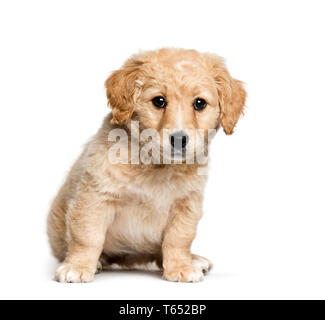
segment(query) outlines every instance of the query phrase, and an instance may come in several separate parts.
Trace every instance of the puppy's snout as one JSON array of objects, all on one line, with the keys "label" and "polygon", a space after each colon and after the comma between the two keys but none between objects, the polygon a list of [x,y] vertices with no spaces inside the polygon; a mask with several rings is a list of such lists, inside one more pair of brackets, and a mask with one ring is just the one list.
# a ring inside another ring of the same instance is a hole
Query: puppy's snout
[{"label": "puppy's snout", "polygon": [[183,131],[179,131],[170,135],[170,143],[173,148],[178,150],[185,149],[189,139],[188,135],[184,132]]}]

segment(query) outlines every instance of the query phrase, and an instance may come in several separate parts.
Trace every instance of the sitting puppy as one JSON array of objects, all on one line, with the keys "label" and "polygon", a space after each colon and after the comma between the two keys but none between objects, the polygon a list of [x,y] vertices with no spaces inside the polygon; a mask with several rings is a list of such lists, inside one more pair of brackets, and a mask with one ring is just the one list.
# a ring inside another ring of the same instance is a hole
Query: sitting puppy
[{"label": "sitting puppy", "polygon": [[[222,126],[226,134],[231,134],[244,108],[246,94],[241,82],[231,77],[222,59],[214,54],[201,54],[194,50],[172,49],[161,49],[156,51],[143,52],[131,57],[120,70],[113,72],[106,82],[107,96],[112,112],[105,119],[101,128],[86,146],[82,154],[72,168],[66,181],[52,204],[48,219],[48,233],[53,253],[62,263],[56,271],[56,280],[62,282],[91,282],[97,271],[117,267],[124,268],[155,267],[163,271],[164,278],[171,281],[194,282],[202,280],[204,275],[211,267],[209,260],[190,253],[191,245],[196,233],[197,225],[202,215],[203,190],[207,177],[205,171],[208,162],[196,157],[209,145],[209,132]],[[142,135],[150,129],[156,134]]]}]

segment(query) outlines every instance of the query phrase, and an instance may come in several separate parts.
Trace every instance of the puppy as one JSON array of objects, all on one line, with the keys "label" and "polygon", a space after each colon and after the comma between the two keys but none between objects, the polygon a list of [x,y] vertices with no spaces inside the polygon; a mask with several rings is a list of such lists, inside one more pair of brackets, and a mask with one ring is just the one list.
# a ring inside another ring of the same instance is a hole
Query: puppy
[{"label": "puppy", "polygon": [[[104,120],[101,128],[86,146],[83,152],[72,168],[66,181],[53,202],[48,218],[48,234],[53,253],[61,263],[56,272],[55,279],[61,282],[90,282],[100,269],[154,267],[163,271],[163,277],[170,281],[193,282],[201,281],[212,264],[205,258],[191,254],[191,245],[196,233],[197,225],[202,215],[203,188],[206,182],[207,161],[197,156],[205,153],[209,143],[209,132],[222,126],[226,134],[231,134],[244,108],[246,93],[241,82],[232,78],[226,68],[222,58],[212,54],[202,54],[194,50],[174,49],[161,49],[156,51],[143,52],[131,57],[120,70],[113,72],[106,82],[107,98],[112,111]],[[149,129],[155,133],[147,134]]]}]

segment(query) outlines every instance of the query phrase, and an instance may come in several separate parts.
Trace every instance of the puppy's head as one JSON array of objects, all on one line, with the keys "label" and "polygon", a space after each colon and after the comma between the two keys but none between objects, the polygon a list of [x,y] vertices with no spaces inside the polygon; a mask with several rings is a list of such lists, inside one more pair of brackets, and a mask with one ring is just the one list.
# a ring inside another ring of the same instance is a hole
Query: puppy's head
[{"label": "puppy's head", "polygon": [[115,71],[106,81],[107,97],[113,112],[112,123],[119,125],[123,125],[131,119],[138,120],[140,124],[140,129],[155,129],[158,133],[157,146],[173,150],[174,154],[183,155],[185,149],[195,151],[203,146],[204,142],[199,142],[198,136],[204,134],[210,129],[216,129],[220,123],[226,134],[232,134],[235,126],[244,109],[246,93],[241,82],[232,78],[226,68],[222,58],[212,54],[202,54],[194,50],[172,49],[159,49],[161,50],[141,53],[131,57],[120,70]]}]

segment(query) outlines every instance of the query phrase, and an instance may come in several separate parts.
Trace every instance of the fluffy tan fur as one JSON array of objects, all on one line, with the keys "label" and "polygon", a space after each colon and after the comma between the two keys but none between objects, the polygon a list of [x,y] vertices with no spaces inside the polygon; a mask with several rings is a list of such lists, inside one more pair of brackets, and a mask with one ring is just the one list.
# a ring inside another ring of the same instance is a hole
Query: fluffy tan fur
[{"label": "fluffy tan fur", "polygon": [[[178,128],[180,121],[185,129],[212,129],[221,124],[227,134],[231,134],[244,108],[246,94],[241,82],[230,77],[221,57],[209,54],[201,54],[194,50],[172,49],[161,49],[156,51],[143,52],[130,58],[121,69],[113,72],[106,82],[107,95],[112,111],[105,119],[101,128],[86,146],[84,151],[73,167],[65,183],[54,200],[48,218],[48,233],[53,253],[62,263],[56,271],[56,280],[63,282],[91,282],[97,270],[118,265],[127,268],[136,267],[144,263],[155,262],[158,268],[163,269],[165,279],[173,281],[195,282],[201,280],[205,271],[211,268],[211,263],[205,258],[191,254],[191,244],[195,236],[198,222],[202,216],[203,191],[207,176],[198,174],[199,164],[146,165],[142,163],[136,164],[111,164],[107,156],[108,150],[112,144],[107,137],[112,128],[125,128],[130,136],[130,119],[139,120],[140,129],[153,128],[162,134],[163,129],[173,129]],[[168,101],[168,108],[161,110],[153,106],[151,100],[158,95],[164,95]],[[204,98],[208,104],[206,108],[199,112],[193,109],[193,100],[197,97]]]}]

